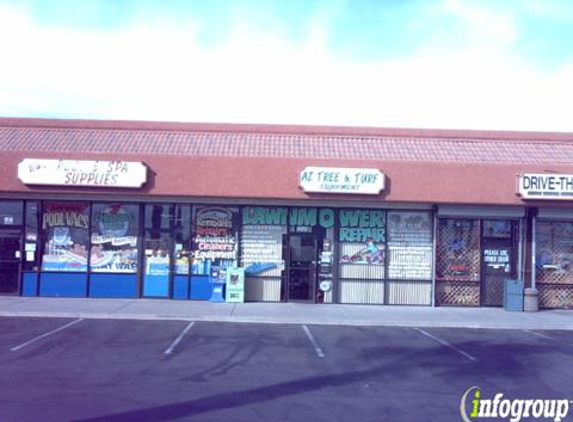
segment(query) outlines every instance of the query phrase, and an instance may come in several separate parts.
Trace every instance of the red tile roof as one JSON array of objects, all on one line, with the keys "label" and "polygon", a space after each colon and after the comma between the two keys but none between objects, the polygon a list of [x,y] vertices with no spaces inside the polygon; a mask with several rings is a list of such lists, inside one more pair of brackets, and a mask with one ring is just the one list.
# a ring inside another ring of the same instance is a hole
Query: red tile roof
[{"label": "red tile roof", "polygon": [[339,127],[248,125],[203,124],[40,119],[0,119],[0,151],[29,151],[109,154],[116,153],[152,155],[229,156],[290,158],[343,159],[424,162],[512,164],[573,164],[573,134],[561,133],[469,131],[449,130],[353,128]]}]

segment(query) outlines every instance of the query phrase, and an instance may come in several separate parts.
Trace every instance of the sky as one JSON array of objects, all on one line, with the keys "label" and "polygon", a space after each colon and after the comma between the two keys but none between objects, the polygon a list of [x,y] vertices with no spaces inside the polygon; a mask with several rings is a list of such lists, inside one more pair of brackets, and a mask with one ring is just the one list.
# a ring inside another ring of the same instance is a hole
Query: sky
[{"label": "sky", "polygon": [[93,119],[285,124],[573,132],[573,0],[14,0],[0,0],[0,116]]}]

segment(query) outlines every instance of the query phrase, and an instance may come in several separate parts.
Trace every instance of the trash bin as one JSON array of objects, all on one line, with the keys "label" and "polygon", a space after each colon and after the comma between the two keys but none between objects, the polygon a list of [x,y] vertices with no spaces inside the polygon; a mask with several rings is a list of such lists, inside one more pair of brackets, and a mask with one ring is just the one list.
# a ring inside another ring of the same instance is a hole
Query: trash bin
[{"label": "trash bin", "polygon": [[524,281],[519,279],[506,279],[504,285],[504,292],[503,299],[504,309],[507,311],[523,311],[524,301]]}]

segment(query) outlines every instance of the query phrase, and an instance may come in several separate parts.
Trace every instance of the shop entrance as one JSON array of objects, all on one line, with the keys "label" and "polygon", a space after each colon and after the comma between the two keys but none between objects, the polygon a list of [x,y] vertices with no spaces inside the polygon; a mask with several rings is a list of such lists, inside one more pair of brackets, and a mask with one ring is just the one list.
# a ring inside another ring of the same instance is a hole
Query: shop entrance
[{"label": "shop entrance", "polygon": [[317,236],[312,234],[292,234],[289,239],[289,249],[288,292],[287,301],[293,301],[314,302],[316,285],[317,271]]},{"label": "shop entrance", "polygon": [[0,230],[0,294],[15,295],[19,293],[19,275],[21,256],[21,233],[17,230]]},{"label": "shop entrance", "polygon": [[171,263],[170,259],[171,253],[171,238],[169,232],[162,232],[146,231],[143,243],[144,252],[143,283],[143,297],[149,297],[166,298],[170,297]]},{"label": "shop entrance", "polygon": [[508,220],[483,220],[482,251],[482,263],[481,304],[484,306],[503,306],[503,292],[505,280],[516,277],[516,253],[517,249],[516,240],[516,222]]}]

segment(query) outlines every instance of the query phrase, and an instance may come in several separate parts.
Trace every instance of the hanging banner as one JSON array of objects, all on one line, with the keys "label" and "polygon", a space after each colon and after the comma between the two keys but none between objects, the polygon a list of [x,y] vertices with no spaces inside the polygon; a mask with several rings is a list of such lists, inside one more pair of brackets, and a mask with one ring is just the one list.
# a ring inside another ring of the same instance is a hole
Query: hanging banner
[{"label": "hanging banner", "polygon": [[139,188],[147,181],[147,168],[142,162],[110,161],[66,160],[40,159],[31,159],[27,158],[18,164],[18,177],[24,184],[37,185],[68,186],[111,187],[132,188]]},{"label": "hanging banner", "polygon": [[372,195],[378,195],[385,187],[385,175],[377,169],[349,168],[306,167],[300,174],[300,186],[304,192],[315,193],[365,194]]}]

